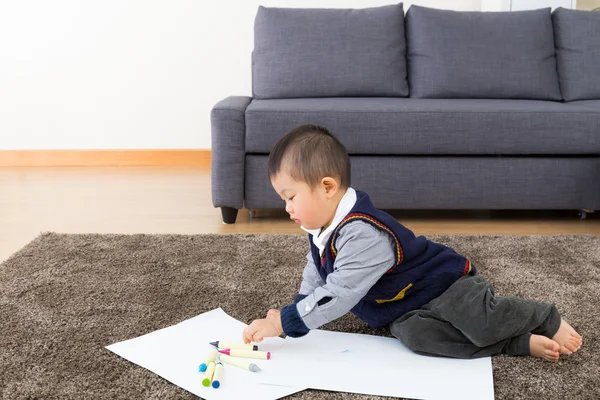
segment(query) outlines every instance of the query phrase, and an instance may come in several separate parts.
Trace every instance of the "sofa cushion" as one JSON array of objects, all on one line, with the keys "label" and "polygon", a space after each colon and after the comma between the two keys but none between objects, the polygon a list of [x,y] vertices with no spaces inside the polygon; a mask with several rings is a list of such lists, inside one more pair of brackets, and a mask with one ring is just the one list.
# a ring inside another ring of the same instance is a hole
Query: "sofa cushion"
[{"label": "sofa cushion", "polygon": [[[599,157],[510,157],[398,156],[394,157],[351,155],[351,182],[353,187],[367,192],[376,206],[385,209],[538,209],[579,209],[583,208],[600,209],[600,188],[597,184],[600,161]],[[245,204],[246,209],[261,208],[284,208],[285,204],[273,189],[267,175],[267,155],[248,155],[245,161]]]},{"label": "sofa cushion", "polygon": [[317,99],[253,100],[247,108],[245,117],[246,129],[245,147],[247,153],[267,154],[279,138],[296,126],[309,123],[325,126],[344,143],[351,154],[430,155],[469,155],[600,154],[600,110],[588,105],[532,100],[360,98],[324,98]]},{"label": "sofa cushion", "polygon": [[600,99],[600,12],[595,12],[557,8],[552,14],[555,36],[556,55],[559,79],[562,96],[566,101],[589,99]]},{"label": "sofa cushion", "polygon": [[252,71],[253,97],[261,99],[272,98],[357,96],[408,96],[403,4],[359,9],[307,9],[259,7],[254,26],[254,49],[252,55]]},{"label": "sofa cushion", "polygon": [[577,106],[580,108],[584,107],[583,108],[587,107],[597,111],[600,112],[600,100],[583,100],[579,101],[574,101],[568,104]]},{"label": "sofa cushion", "polygon": [[433,9],[412,5],[406,15],[407,37],[407,49],[410,96],[417,98],[484,98],[561,100],[555,61],[553,30],[550,8],[528,11],[506,12],[468,12]]}]

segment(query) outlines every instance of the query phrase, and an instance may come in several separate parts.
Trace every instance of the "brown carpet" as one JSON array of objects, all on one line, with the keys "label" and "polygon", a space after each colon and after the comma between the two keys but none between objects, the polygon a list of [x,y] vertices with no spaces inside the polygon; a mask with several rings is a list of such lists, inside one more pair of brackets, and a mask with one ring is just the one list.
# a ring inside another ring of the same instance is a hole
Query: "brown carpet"
[{"label": "brown carpet", "polygon": [[[45,398],[146,399],[195,398],[191,394],[106,350],[104,346],[166,327],[220,306],[232,316],[247,323],[262,316],[269,309],[288,304],[299,286],[308,240],[302,235],[72,235],[44,233],[0,266],[0,389],[3,399]],[[584,345],[576,355],[562,357],[558,364],[527,357],[513,358],[502,356],[493,358],[496,399],[600,399],[600,347],[596,335],[600,330],[600,236],[429,236],[470,257],[481,273],[494,283],[498,295],[517,295],[555,303],[562,314],[584,337]],[[332,330],[390,335],[385,329],[371,330],[350,314],[324,327]],[[380,397],[309,390],[289,397],[296,399],[375,399]],[[465,378],[460,384],[469,384],[469,376]]]}]

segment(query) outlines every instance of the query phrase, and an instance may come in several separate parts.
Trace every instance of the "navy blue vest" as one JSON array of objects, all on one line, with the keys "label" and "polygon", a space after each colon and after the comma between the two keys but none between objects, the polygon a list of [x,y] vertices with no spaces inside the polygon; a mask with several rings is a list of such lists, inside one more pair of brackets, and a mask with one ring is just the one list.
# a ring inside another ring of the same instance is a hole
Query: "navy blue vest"
[{"label": "navy blue vest", "polygon": [[354,221],[364,221],[390,234],[396,242],[396,264],[384,274],[351,311],[358,317],[373,327],[386,326],[407,312],[421,307],[442,294],[448,287],[465,274],[475,275],[476,270],[469,260],[448,247],[431,241],[422,236],[415,237],[414,233],[397,221],[388,213],[376,209],[365,192],[357,191],[357,203],[331,234],[322,257],[309,234],[309,241],[314,262],[323,281],[332,273],[337,252],[335,245],[340,229]]}]

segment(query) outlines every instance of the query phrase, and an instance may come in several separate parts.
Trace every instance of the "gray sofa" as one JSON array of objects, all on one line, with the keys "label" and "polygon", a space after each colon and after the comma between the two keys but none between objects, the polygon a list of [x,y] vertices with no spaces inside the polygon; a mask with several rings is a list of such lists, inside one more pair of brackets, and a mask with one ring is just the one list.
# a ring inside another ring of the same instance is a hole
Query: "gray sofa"
[{"label": "gray sofa", "polygon": [[362,9],[293,9],[260,7],[255,20],[254,49],[252,55],[252,97],[233,96],[216,103],[211,113],[212,135],[212,194],[214,207],[221,207],[224,223],[234,223],[238,209],[284,208],[283,202],[271,188],[266,171],[266,162],[271,146],[292,127],[307,123],[325,126],[346,145],[352,160],[352,186],[368,192],[377,208],[390,209],[555,209],[592,210],[600,208],[600,13],[564,9],[511,12],[461,12],[411,6],[405,14],[401,3],[387,6]]}]

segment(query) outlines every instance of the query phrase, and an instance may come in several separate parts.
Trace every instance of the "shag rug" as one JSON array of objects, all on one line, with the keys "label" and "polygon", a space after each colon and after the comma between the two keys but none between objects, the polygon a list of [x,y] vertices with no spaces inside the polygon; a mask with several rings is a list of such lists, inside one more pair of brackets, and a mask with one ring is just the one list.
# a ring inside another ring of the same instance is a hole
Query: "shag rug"
[{"label": "shag rug", "polygon": [[[0,265],[0,393],[3,399],[182,399],[196,397],[156,375],[106,350],[104,346],[151,332],[219,307],[235,318],[247,323],[264,316],[265,311],[290,303],[299,286],[309,244],[305,235],[259,235],[243,234],[221,235],[75,235],[44,233]],[[497,295],[515,295],[555,303],[562,315],[585,338],[581,350],[554,363],[528,357],[493,356],[494,390],[497,399],[600,399],[600,348],[597,335],[600,330],[600,236],[490,236],[430,235],[430,239],[443,243],[470,257],[480,273],[495,285]],[[351,314],[327,325],[323,329],[390,336],[387,329],[372,330]],[[289,397],[293,399],[383,399],[375,396],[308,390]],[[468,377],[458,384],[469,385]]]}]

